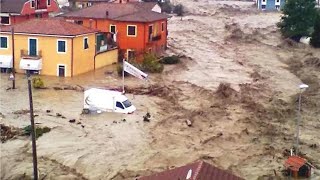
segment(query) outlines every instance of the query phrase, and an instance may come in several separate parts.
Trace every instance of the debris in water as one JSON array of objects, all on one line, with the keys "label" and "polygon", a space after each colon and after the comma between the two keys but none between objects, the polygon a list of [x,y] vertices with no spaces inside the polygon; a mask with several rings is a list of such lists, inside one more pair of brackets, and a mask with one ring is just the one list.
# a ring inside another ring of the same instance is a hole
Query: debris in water
[{"label": "debris in water", "polygon": [[56,113],[56,114],[57,117],[61,117],[63,115],[59,113]]},{"label": "debris in water", "polygon": [[76,120],[74,119],[70,119],[69,122],[71,123],[75,123]]},{"label": "debris in water", "polygon": [[149,112],[148,111],[144,117],[143,115],[143,121],[146,122],[150,122],[150,120],[151,116]]},{"label": "debris in water", "polygon": [[50,113],[52,111],[50,110],[46,110],[46,113]]},{"label": "debris in water", "polygon": [[192,122],[189,120],[184,121],[186,122],[187,126],[191,127],[192,126]]},{"label": "debris in water", "polygon": [[123,122],[126,122],[126,119],[122,119]]},{"label": "debris in water", "polygon": [[30,112],[30,111],[26,109],[21,109],[23,110],[19,110],[12,113],[14,114],[26,114]]}]

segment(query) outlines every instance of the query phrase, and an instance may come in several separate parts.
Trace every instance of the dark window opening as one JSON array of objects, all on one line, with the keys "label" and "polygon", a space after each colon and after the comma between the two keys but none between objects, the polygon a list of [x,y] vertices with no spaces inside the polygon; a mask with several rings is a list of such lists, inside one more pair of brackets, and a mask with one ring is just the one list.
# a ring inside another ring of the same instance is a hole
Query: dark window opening
[{"label": "dark window opening", "polygon": [[8,48],[8,38],[6,37],[0,37],[0,48]]},{"label": "dark window opening", "polygon": [[66,42],[64,41],[58,41],[58,52],[66,52]]},{"label": "dark window opening", "polygon": [[88,49],[89,47],[88,42],[88,38],[84,38],[84,49]]},{"label": "dark window opening", "polygon": [[162,23],[162,31],[164,31],[164,23]]},{"label": "dark window opening", "polygon": [[266,7],[266,5],[262,5],[262,9],[265,9]]},{"label": "dark window opening", "polygon": [[136,34],[136,26],[128,26],[128,31],[127,31],[129,36],[135,36]]},{"label": "dark window opening", "polygon": [[123,105],[119,102],[116,102],[116,107],[123,109],[124,109]]},{"label": "dark window opening", "polygon": [[51,0],[47,0],[47,5],[50,6],[51,4]]},{"label": "dark window opening", "polygon": [[42,14],[35,14],[35,17],[38,18],[42,18]]},{"label": "dark window opening", "polygon": [[129,50],[128,53],[128,60],[131,60],[135,58],[135,51]]},{"label": "dark window opening", "polygon": [[31,7],[34,8],[35,6],[35,1],[33,0],[31,2]]},{"label": "dark window opening", "polygon": [[79,20],[75,20],[75,23],[81,25],[83,25],[83,21]]},{"label": "dark window opening", "polygon": [[8,17],[1,17],[1,24],[8,24],[6,25],[10,24],[10,18]]},{"label": "dark window opening", "polygon": [[115,25],[111,25],[110,28],[110,32],[115,33],[116,33],[116,26]]}]

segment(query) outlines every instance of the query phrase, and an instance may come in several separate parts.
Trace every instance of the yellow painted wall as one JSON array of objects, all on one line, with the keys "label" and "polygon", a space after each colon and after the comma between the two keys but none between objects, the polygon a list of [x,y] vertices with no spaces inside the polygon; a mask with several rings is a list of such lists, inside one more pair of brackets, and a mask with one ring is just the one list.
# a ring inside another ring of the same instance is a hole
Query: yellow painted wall
[{"label": "yellow painted wall", "polygon": [[[73,75],[76,75],[84,73],[90,71],[94,69],[94,65],[95,47],[95,34],[91,34],[89,35],[82,36],[76,37],[74,39],[74,43],[73,41],[74,46],[74,50],[73,67]],[[87,37],[88,39],[88,43],[89,47],[88,49],[84,49],[84,38]]]},{"label": "yellow painted wall", "polygon": [[104,52],[97,55],[95,59],[95,65],[96,69],[109,65],[114,64],[112,63],[117,63],[118,59],[118,49],[114,49],[114,50]]},{"label": "yellow painted wall", "polygon": [[[71,76],[71,39],[69,38],[47,37],[43,36],[23,35],[14,35],[15,49],[15,59],[14,61],[15,65],[15,69],[17,73],[25,73],[25,70],[20,69],[19,66],[21,58],[21,50],[28,50],[28,38],[33,38],[37,39],[38,46],[37,51],[41,51],[42,66],[42,70],[40,72],[41,75],[46,75],[57,76],[58,64],[66,65],[66,76]],[[57,53],[57,39],[62,40],[66,40],[67,48],[65,53]],[[9,50],[5,51],[0,50],[0,54],[11,54],[12,43],[11,40],[11,35],[9,35],[10,39],[9,44]]]}]

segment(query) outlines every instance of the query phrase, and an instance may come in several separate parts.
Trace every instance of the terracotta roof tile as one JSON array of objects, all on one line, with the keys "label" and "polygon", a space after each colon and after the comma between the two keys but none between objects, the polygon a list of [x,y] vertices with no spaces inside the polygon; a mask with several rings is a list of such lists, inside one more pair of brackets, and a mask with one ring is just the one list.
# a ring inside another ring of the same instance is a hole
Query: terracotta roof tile
[{"label": "terracotta roof tile", "polygon": [[236,176],[224,170],[222,170],[211,165],[203,161],[200,161],[180,167],[169,170],[152,175],[138,178],[138,180],[176,180],[180,179],[183,180],[187,179],[188,172],[190,175],[190,180],[211,180],[215,179],[224,180],[242,180],[242,178]]},{"label": "terracotta roof tile", "polygon": [[[44,19],[34,19],[17,24],[13,26],[14,28],[15,33],[39,34],[47,35],[68,36],[72,36],[91,33],[98,32],[98,30],[93,29],[89,28],[79,25],[73,23],[67,22],[65,20],[58,18],[50,18]],[[4,26],[6,27],[1,27],[0,32],[10,32],[11,30],[11,26]]]},{"label": "terracotta roof tile", "polygon": [[290,156],[285,162],[285,167],[291,169],[293,171],[299,171],[300,167],[302,167],[307,161],[304,159],[298,156]]},{"label": "terracotta roof tile", "polygon": [[143,2],[145,3],[106,3],[96,4],[92,6],[72,12],[61,15],[63,17],[79,17],[84,18],[103,19],[107,19],[120,21],[135,22],[150,22],[163,19],[166,19],[170,17],[168,15],[151,11],[152,7],[154,7],[155,3],[149,3]]}]

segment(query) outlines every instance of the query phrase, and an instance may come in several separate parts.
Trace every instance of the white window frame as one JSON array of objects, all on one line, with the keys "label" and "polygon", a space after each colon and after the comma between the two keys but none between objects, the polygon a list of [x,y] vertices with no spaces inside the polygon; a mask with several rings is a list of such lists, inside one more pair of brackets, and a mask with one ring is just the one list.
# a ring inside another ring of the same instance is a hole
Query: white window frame
[{"label": "white window frame", "polygon": [[165,32],[165,22],[162,22],[161,25],[161,31],[164,32]]},{"label": "white window frame", "polygon": [[[83,48],[84,50],[88,50],[90,48],[89,45],[89,38],[88,37],[84,37],[83,40]],[[85,39],[87,39],[88,47],[89,48],[85,49]]]},{"label": "white window frame", "polygon": [[87,7],[89,7],[93,5],[91,4],[93,3],[89,2],[87,3]]},{"label": "white window frame", "polygon": [[1,51],[2,50],[6,50],[9,49],[9,36],[7,36],[1,35],[0,37],[4,37],[7,38],[7,48],[3,48],[0,46]]},{"label": "white window frame", "polygon": [[113,24],[110,24],[109,28],[109,32],[111,32],[111,27],[114,26],[115,28],[115,34],[117,31],[117,26]]},{"label": "white window frame", "polygon": [[[36,0],[30,0],[30,6],[31,8],[35,8],[36,4]],[[34,2],[34,6],[32,6],[32,2]]]},{"label": "white window frame", "polygon": [[64,74],[65,72],[64,77],[66,77],[67,73],[67,65],[65,64],[57,64],[57,71],[56,71],[58,78],[59,76],[59,66],[64,66],[65,69]]},{"label": "white window frame", "polygon": [[39,53],[38,55],[39,51],[39,43],[38,38],[32,37],[28,37],[28,55],[30,52],[29,53],[30,47],[30,42],[29,44],[30,40],[31,39],[35,39],[36,41],[36,54],[38,57]]},{"label": "white window frame", "polygon": [[0,23],[2,25],[11,25],[11,19],[9,15],[2,15],[1,17],[0,15],[0,19],[2,17],[8,17],[9,19],[9,24],[2,24]]},{"label": "white window frame", "polygon": [[[127,36],[130,37],[137,37],[137,25],[127,25]],[[132,27],[134,26],[135,28],[135,35],[129,35],[129,27],[133,26]]]},{"label": "white window frame", "polygon": [[[52,1],[51,3],[51,1],[53,0],[47,0],[47,6],[51,6]],[[50,1],[50,5],[49,3]]]},{"label": "white window frame", "polygon": [[[57,49],[56,50],[58,54],[66,54],[67,52],[67,48],[68,50],[67,45],[67,40],[63,39],[57,39],[56,47]],[[58,45],[60,44],[58,42],[60,41],[64,41],[65,43],[65,52],[59,52]]]}]

